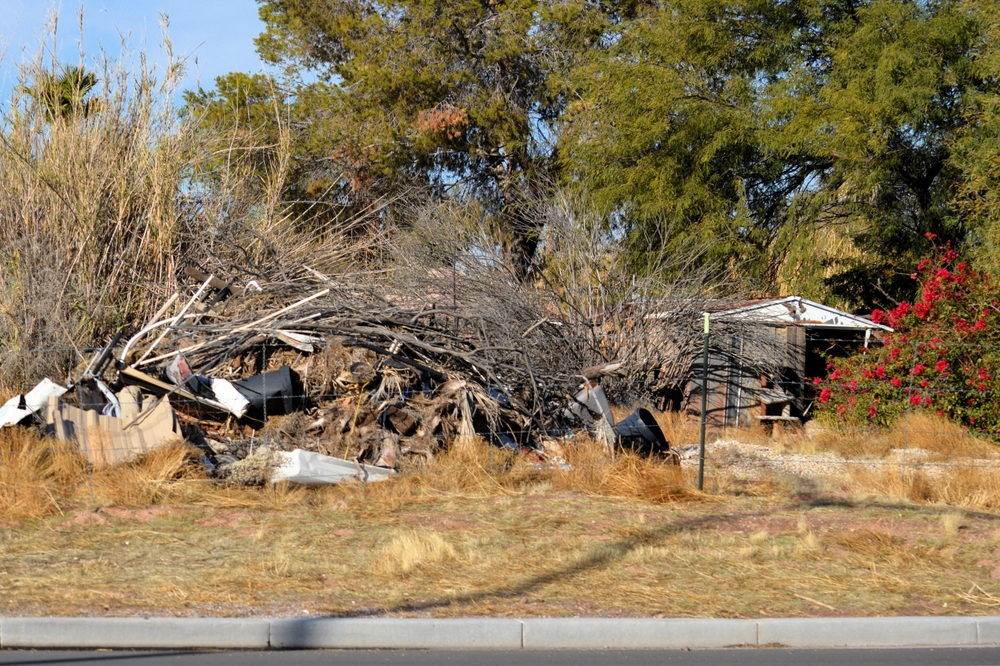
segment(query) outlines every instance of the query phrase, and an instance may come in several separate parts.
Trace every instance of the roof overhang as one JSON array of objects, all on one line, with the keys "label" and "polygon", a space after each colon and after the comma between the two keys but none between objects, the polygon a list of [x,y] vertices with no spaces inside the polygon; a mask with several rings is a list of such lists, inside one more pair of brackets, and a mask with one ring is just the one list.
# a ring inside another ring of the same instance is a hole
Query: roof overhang
[{"label": "roof overhang", "polygon": [[744,320],[783,326],[800,326],[809,328],[863,329],[890,332],[894,329],[884,325],[875,323],[869,319],[855,315],[799,297],[795,296],[765,301],[741,307],[711,313],[711,319],[725,319]]}]

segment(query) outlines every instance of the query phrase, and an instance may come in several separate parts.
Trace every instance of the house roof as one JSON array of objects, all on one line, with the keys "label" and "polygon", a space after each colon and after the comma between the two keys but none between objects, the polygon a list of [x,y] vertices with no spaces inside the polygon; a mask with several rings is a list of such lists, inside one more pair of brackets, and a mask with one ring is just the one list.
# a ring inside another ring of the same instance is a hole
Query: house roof
[{"label": "house roof", "polygon": [[741,319],[785,325],[795,325],[810,328],[847,328],[892,331],[890,327],[875,323],[869,319],[852,314],[796,296],[772,299],[757,299],[747,304],[711,312],[712,319]]}]

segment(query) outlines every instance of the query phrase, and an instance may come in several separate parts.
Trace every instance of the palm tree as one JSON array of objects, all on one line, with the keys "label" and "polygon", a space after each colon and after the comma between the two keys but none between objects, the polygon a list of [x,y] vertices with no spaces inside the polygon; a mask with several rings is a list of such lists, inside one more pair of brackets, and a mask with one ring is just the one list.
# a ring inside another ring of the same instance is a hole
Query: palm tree
[{"label": "palm tree", "polygon": [[99,107],[97,101],[84,99],[99,82],[95,74],[77,66],[65,66],[60,73],[47,73],[41,76],[35,87],[25,87],[26,92],[37,102],[41,104],[47,119],[51,122],[57,119],[67,120],[77,116],[87,117]]}]

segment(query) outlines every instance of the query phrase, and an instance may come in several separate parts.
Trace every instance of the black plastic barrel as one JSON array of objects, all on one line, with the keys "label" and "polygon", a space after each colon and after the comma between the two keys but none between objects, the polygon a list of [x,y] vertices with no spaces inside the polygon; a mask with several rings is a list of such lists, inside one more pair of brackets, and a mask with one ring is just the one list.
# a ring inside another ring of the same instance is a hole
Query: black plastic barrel
[{"label": "black plastic barrel", "polygon": [[669,449],[669,444],[664,436],[658,423],[648,410],[638,407],[635,412],[615,426],[615,431],[619,438],[619,443],[622,448],[629,449],[642,454],[665,454]]},{"label": "black plastic barrel", "polygon": [[289,366],[283,366],[275,370],[232,383],[235,387],[250,403],[245,419],[252,425],[262,424],[266,416],[278,415],[292,413],[302,401],[301,386],[296,373]]}]

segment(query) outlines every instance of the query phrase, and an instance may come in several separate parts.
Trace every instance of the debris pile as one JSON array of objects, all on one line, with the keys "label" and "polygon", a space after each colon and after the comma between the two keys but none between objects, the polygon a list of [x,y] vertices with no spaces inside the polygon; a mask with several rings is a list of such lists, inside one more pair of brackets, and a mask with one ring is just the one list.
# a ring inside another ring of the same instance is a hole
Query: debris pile
[{"label": "debris pile", "polygon": [[253,280],[241,285],[189,268],[185,275],[194,279],[186,295],[178,290],[145,325],[115,335],[88,363],[75,370],[67,388],[47,380],[0,408],[0,426],[26,422],[31,415],[55,437],[76,443],[92,465],[116,464],[169,441],[184,440],[203,450],[206,465],[220,478],[239,483],[286,480],[301,483],[335,483],[346,478],[383,480],[402,463],[424,465],[445,447],[476,438],[549,461],[558,447],[545,444],[587,428],[608,445],[666,457],[670,449],[652,415],[642,408],[616,425],[600,381],[622,374],[621,364],[609,363],[574,371],[596,355],[567,331],[569,324],[528,307],[493,321],[459,302],[454,294],[417,298],[382,292],[372,287],[342,284],[315,272],[314,279],[262,286]]}]

